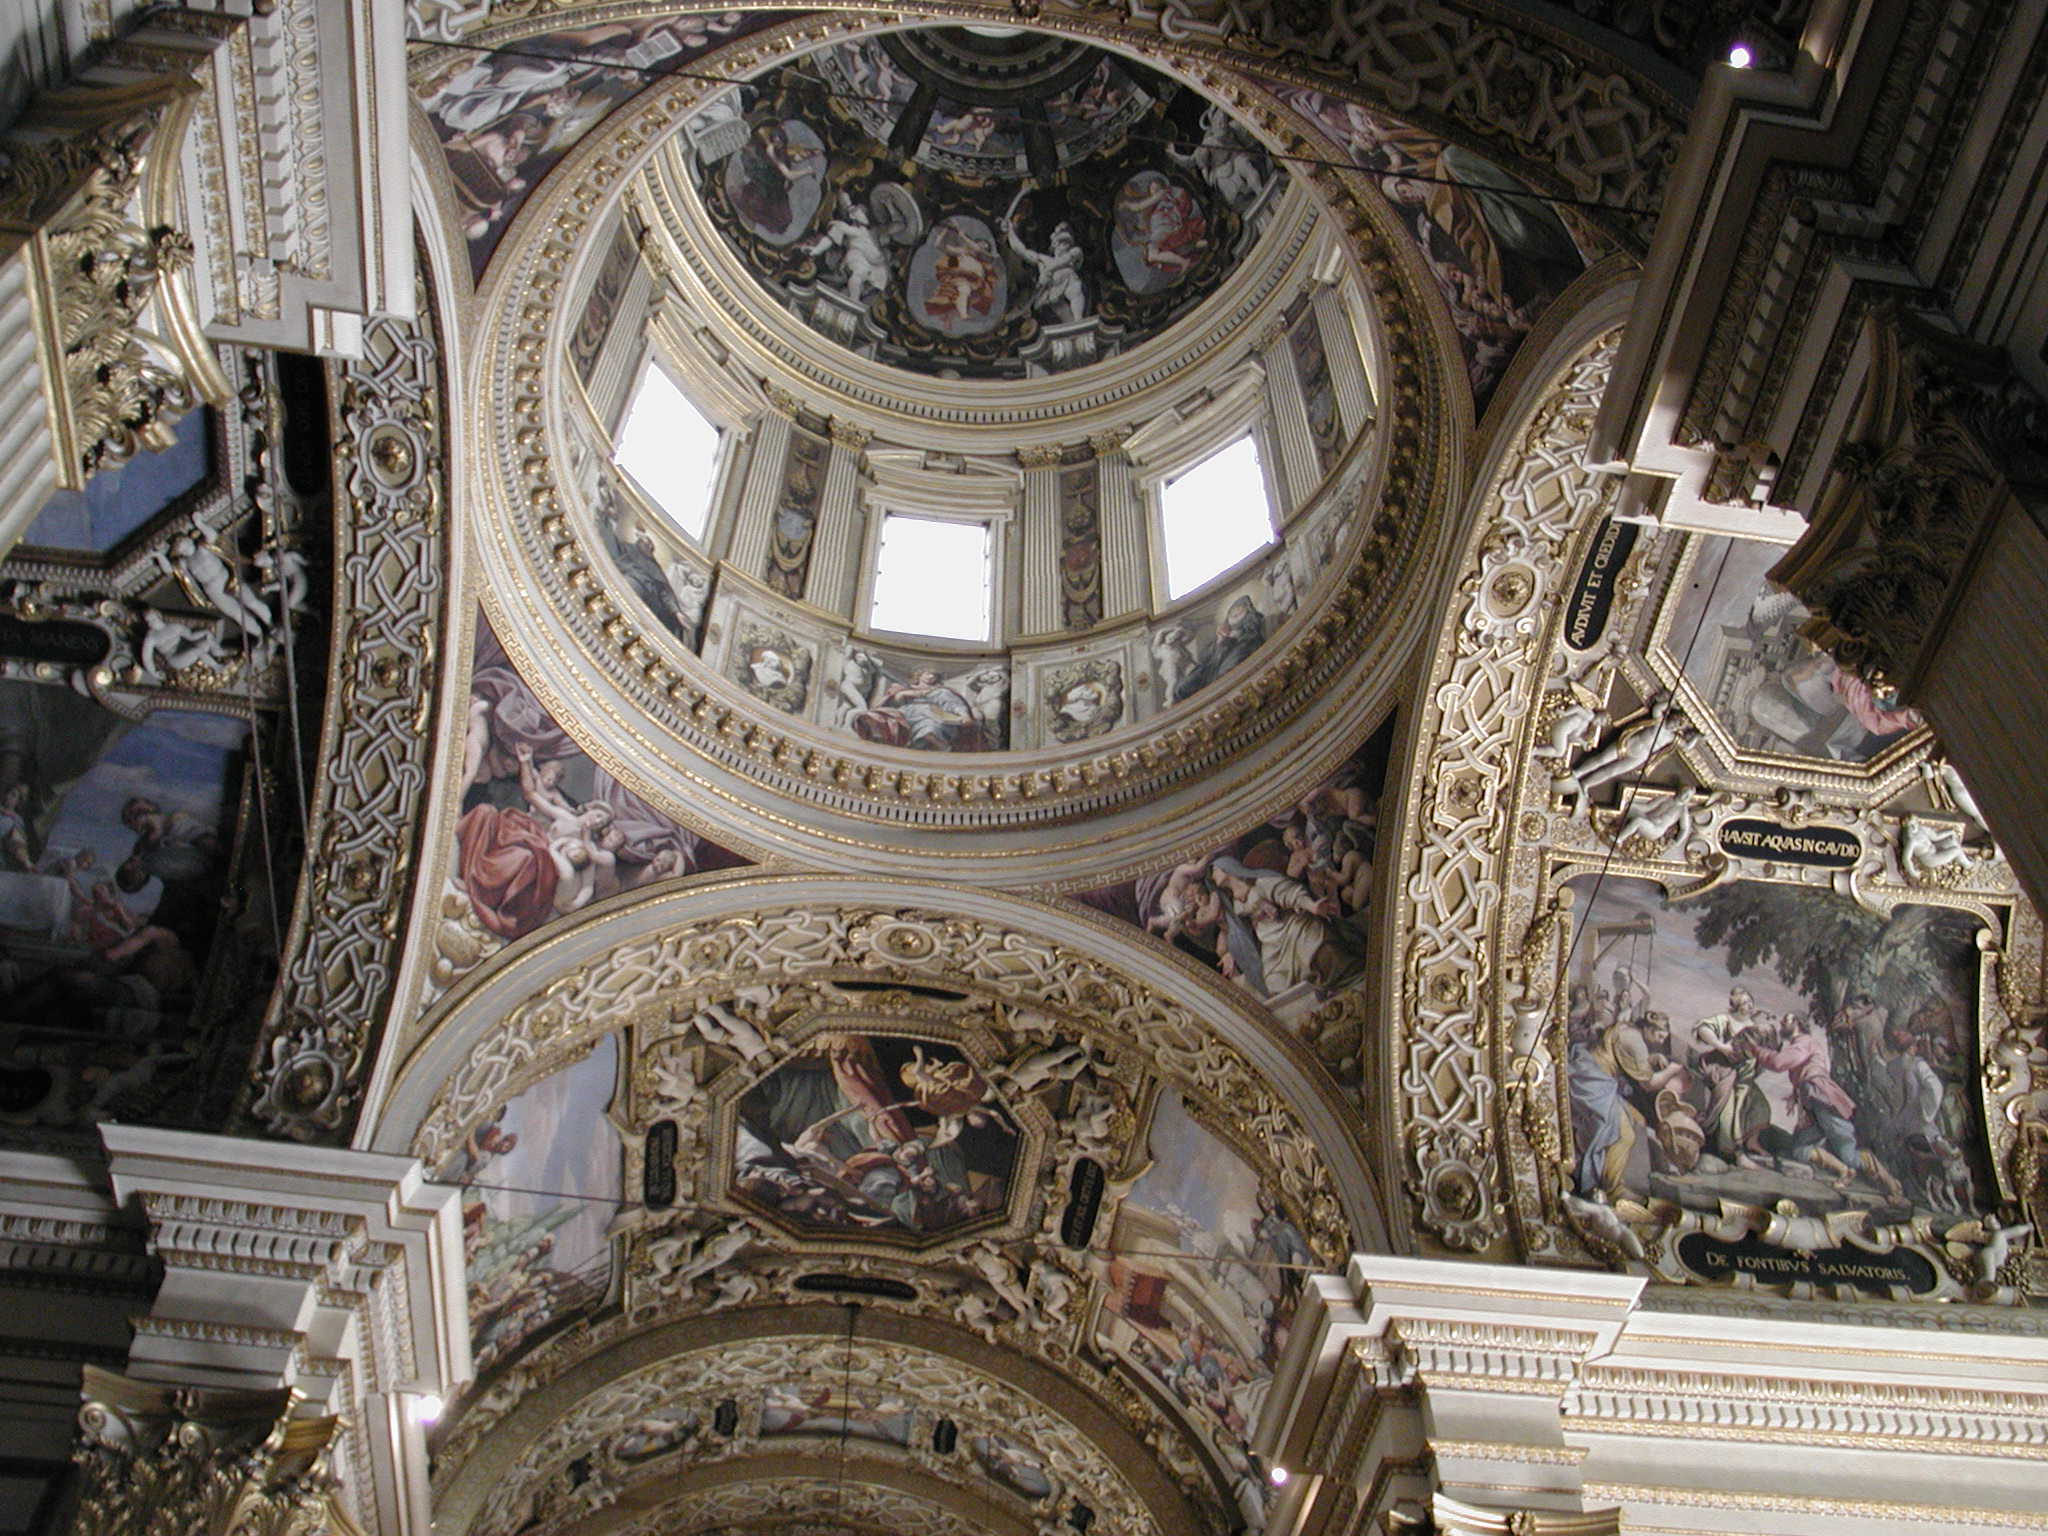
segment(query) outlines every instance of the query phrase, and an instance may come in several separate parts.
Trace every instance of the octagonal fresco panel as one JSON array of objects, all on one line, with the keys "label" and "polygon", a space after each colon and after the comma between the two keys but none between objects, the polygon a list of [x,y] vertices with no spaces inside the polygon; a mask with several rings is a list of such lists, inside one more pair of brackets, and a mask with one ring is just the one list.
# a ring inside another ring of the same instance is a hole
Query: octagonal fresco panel
[{"label": "octagonal fresco panel", "polygon": [[1662,643],[1740,749],[1855,764],[1870,762],[1923,723],[1919,715],[1875,694],[1868,684],[1840,667],[1801,632],[1811,613],[1795,596],[1770,584],[1765,575],[1785,553],[1782,546],[1710,535],[1696,540]]},{"label": "octagonal fresco panel", "polygon": [[840,1032],[819,1036],[807,1053],[784,1064],[753,1087],[740,1102],[733,1142],[731,1177],[734,1192],[803,1233],[864,1232],[922,1239],[961,1230],[1005,1209],[1022,1137],[975,1065],[954,1046],[900,1036]]}]

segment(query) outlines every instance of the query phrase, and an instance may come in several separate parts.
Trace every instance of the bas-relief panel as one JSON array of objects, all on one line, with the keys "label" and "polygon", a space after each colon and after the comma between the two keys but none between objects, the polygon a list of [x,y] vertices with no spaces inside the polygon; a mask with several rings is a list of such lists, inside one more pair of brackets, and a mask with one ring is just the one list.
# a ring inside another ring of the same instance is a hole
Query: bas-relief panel
[{"label": "bas-relief panel", "polygon": [[1860,764],[1873,759],[1923,723],[1918,713],[1880,698],[1866,682],[1844,670],[1799,632],[1811,613],[1796,597],[1769,584],[1765,574],[1784,554],[1782,546],[1716,536],[1695,537],[1661,642],[1739,749]]},{"label": "bas-relief panel", "polygon": [[88,1124],[138,1110],[192,1072],[199,1050],[190,1029],[221,919],[242,802],[250,729],[245,721],[212,713],[158,708],[133,723],[65,688],[0,680],[0,1020],[0,1122],[46,1126]]},{"label": "bas-relief panel", "polygon": [[1284,1021],[1305,1032],[1336,1028],[1330,1039],[1315,1034],[1309,1042],[1348,1090],[1358,1089],[1357,1026],[1321,1026],[1314,1019],[1331,1000],[1362,985],[1370,920],[1369,895],[1379,836],[1378,812],[1395,722],[1390,718],[1333,776],[1287,809],[1195,859],[1078,898],[1123,919],[1215,968],[1264,1001]]},{"label": "bas-relief panel", "polygon": [[1379,176],[1381,189],[1417,243],[1447,303],[1464,346],[1471,381],[1481,410],[1517,346],[1550,302],[1588,265],[1577,241],[1545,200],[1513,175],[1471,151],[1312,89],[1282,89],[1281,96],[1322,126],[1360,169]]},{"label": "bas-relief panel", "polygon": [[701,871],[732,867],[747,861],[680,826],[594,763],[557,724],[514,669],[487,622],[479,615],[464,758],[464,791],[449,889],[488,948],[495,949],[610,894]]},{"label": "bas-relief panel", "polygon": [[907,1037],[839,1032],[818,1037],[805,1054],[777,1068],[746,1094],[738,1107],[731,1186],[741,1195],[803,1231],[935,1236],[963,1228],[1004,1209],[1009,1198],[1021,1136],[975,1065],[952,1045]]},{"label": "bas-relief panel", "polygon": [[1764,1208],[1787,1200],[1809,1214],[1861,1209],[1888,1223],[1925,1213],[1953,1218],[1987,1209],[1988,1182],[1967,1151],[1983,1144],[1974,1080],[1979,921],[1953,908],[1901,904],[1885,917],[1827,889],[1747,880],[1722,885],[1676,906],[1649,880],[1588,875],[1572,882],[1582,908],[1568,989],[1567,1064],[1578,1191],[1607,1201],[1661,1199],[1713,1213],[1723,1200]]},{"label": "bas-relief panel", "polygon": [[1254,1529],[1261,1525],[1270,1488],[1252,1460],[1249,1437],[1287,1338],[1288,1316],[1314,1259],[1303,1239],[1249,1165],[1189,1114],[1176,1091],[1169,1089],[1158,1099],[1149,1133],[1150,1164],[1120,1204],[1107,1253],[1096,1260],[1105,1294],[1095,1327],[1099,1343],[1128,1359],[1180,1407],[1233,1479],[1234,1491]]},{"label": "bas-relief panel", "polygon": [[[623,1202],[621,1138],[609,1114],[618,1085],[619,1041],[607,1035],[587,1056],[508,1101],[489,1121],[476,1128],[436,1177],[464,1188],[463,1223],[473,1353],[480,1377],[550,1325],[593,1305],[610,1291],[615,1261],[608,1231]],[[678,1424],[663,1430],[649,1424],[635,1446],[650,1458],[665,1435],[688,1435]]]},{"label": "bas-relief panel", "polygon": [[523,38],[502,52],[467,51],[453,54],[414,81],[414,89],[439,135],[453,181],[474,275],[480,277],[510,221],[543,177],[614,108],[662,75],[682,69],[713,48],[777,21],[777,13],[729,11],[579,27]]},{"label": "bas-relief panel", "polygon": [[903,654],[870,645],[851,645],[834,657],[832,693],[826,702],[825,722],[881,745],[945,752],[1001,751],[1008,744],[1009,666],[1005,657],[971,659],[963,665],[942,664],[929,655]]}]

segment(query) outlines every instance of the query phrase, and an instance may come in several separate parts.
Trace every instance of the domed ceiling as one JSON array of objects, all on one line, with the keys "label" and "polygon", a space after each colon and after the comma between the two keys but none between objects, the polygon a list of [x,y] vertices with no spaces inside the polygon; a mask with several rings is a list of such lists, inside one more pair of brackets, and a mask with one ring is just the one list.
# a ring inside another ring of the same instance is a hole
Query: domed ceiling
[{"label": "domed ceiling", "polygon": [[1172,324],[1225,282],[1255,242],[1286,175],[1199,95],[1128,59],[1056,37],[997,28],[933,28],[885,34],[839,44],[758,77],[706,109],[688,128],[689,172],[711,222],[763,287],[811,328],[867,358],[946,378],[995,379],[1042,375],[1083,366],[1136,346]]}]

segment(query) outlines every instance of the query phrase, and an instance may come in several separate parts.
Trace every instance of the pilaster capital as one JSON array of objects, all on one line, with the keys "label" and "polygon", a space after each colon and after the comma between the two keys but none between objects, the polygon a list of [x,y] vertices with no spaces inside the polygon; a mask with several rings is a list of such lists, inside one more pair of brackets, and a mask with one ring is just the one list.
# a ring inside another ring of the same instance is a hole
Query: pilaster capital
[{"label": "pilaster capital", "polygon": [[1027,472],[1050,470],[1058,467],[1062,460],[1063,450],[1059,445],[1038,445],[1017,449],[1017,455],[1020,463]]},{"label": "pilaster capital", "polygon": [[129,1367],[135,1377],[190,1389],[291,1390],[306,1408],[340,1414],[341,1482],[359,1521],[397,1536],[423,1536],[429,1527],[424,1442],[395,1399],[399,1392],[450,1395],[471,1377],[459,1189],[429,1182],[415,1159],[363,1152],[249,1140],[110,1124],[101,1130],[114,1198],[145,1217],[149,1252],[163,1264],[164,1278],[150,1314],[137,1320]]},{"label": "pilaster capital", "polygon": [[856,424],[835,417],[829,424],[830,437],[835,445],[856,453],[863,449],[873,436],[872,432]]}]

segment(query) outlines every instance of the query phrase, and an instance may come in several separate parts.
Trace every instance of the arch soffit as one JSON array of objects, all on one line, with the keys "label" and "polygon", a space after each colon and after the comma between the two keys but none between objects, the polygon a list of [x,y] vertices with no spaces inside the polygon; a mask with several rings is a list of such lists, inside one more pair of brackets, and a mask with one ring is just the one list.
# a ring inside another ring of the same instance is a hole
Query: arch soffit
[{"label": "arch soffit", "polygon": [[[808,1374],[821,1346],[847,1339],[843,1307],[819,1304],[703,1315],[665,1323],[598,1348],[525,1393],[518,1405],[459,1448],[460,1458],[436,1493],[437,1520],[476,1536],[504,1536],[506,1520],[571,1459],[600,1448],[620,1427],[656,1409],[760,1390],[779,1369],[794,1379]],[[917,1453],[936,1416],[953,1420],[963,1443],[982,1433],[1002,1433],[1055,1473],[1065,1494],[1090,1503],[1117,1530],[1169,1533],[1199,1528],[1184,1493],[1126,1416],[1067,1372],[1029,1353],[995,1349],[973,1335],[932,1319],[867,1308],[851,1355],[855,1381],[888,1384],[917,1420],[908,1455],[876,1460],[869,1472],[897,1471],[899,1485],[942,1498],[961,1486],[940,1472],[965,1470]],[[699,1488],[804,1469],[801,1451],[765,1438],[744,1418],[736,1442],[717,1459],[697,1458],[652,1477],[611,1478],[596,1498],[604,1502],[629,1487],[639,1508],[673,1490],[666,1504]],[[593,1534],[607,1525],[581,1521],[569,1529]]]},{"label": "arch soffit", "polygon": [[440,1164],[477,1116],[581,1055],[596,1040],[631,1024],[666,1020],[692,1002],[722,1000],[749,985],[848,975],[864,980],[953,985],[987,999],[1042,1010],[1116,1058],[1124,1054],[1208,1108],[1242,1146],[1258,1149],[1316,1247],[1333,1263],[1351,1249],[1382,1250],[1388,1238],[1384,1210],[1359,1122],[1307,1050],[1240,989],[1176,952],[1145,940],[1114,919],[1065,903],[884,877],[756,875],[715,878],[568,924],[514,962],[469,979],[438,1005],[394,1079],[365,1144]]}]

